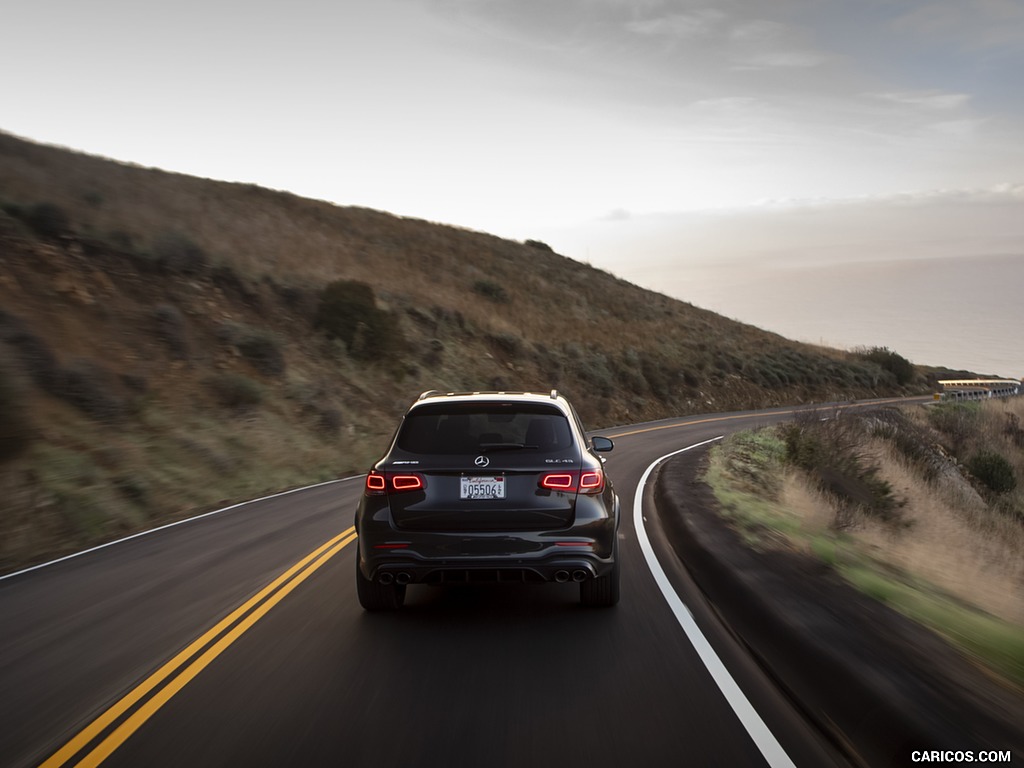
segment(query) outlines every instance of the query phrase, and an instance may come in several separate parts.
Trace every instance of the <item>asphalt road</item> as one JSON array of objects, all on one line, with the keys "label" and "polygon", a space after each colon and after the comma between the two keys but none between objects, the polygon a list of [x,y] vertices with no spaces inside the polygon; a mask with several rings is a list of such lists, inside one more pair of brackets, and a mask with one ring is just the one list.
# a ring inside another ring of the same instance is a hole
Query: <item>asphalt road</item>
[{"label": "asphalt road", "polygon": [[675,766],[844,765],[764,677],[705,605],[665,542],[649,499],[641,508],[645,531],[672,591],[689,608],[706,648],[682,628],[641,550],[633,518],[636,486],[651,463],[669,452],[745,427],[791,417],[788,409],[756,413],[711,415],[600,431],[617,442],[606,466],[622,501],[620,556],[623,562],[621,604],[610,610],[583,609],[576,584],[457,588],[410,587],[405,610],[395,615],[364,615],[355,597],[351,525],[362,478],[349,479],[259,500],[0,580],[0,766],[69,765],[154,766]]}]

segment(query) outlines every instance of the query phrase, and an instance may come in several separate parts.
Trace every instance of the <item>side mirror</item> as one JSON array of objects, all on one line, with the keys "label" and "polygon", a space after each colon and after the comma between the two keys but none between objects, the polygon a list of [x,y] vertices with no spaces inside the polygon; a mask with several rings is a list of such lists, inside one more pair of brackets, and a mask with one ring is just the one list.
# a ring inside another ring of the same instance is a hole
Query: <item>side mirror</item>
[{"label": "side mirror", "polygon": [[614,445],[611,439],[600,436],[594,436],[591,441],[592,447],[595,452],[608,452],[614,449]]}]

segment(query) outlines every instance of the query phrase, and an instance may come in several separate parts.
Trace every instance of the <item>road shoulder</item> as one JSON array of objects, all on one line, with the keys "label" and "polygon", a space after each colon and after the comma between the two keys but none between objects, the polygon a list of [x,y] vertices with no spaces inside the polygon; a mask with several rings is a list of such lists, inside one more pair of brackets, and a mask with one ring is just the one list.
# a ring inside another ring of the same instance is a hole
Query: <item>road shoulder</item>
[{"label": "road shoulder", "polygon": [[870,766],[910,764],[913,750],[1013,750],[1018,759],[1024,758],[1024,698],[994,682],[935,634],[853,589],[821,562],[799,552],[754,552],[717,513],[717,501],[706,484],[695,481],[708,450],[703,449],[678,455],[663,466],[655,481],[656,510],[673,550],[717,612],[768,673],[797,701],[809,718],[856,759]]}]

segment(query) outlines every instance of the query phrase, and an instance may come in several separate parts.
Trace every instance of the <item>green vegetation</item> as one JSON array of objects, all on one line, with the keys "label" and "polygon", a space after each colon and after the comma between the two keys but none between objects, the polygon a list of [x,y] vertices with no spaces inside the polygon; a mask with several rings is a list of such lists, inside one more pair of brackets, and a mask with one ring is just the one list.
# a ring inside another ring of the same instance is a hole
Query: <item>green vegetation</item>
[{"label": "green vegetation", "polygon": [[510,299],[509,294],[501,284],[488,280],[479,280],[473,283],[473,290],[480,295],[492,301],[499,303],[508,303]]},{"label": "green vegetation", "polygon": [[863,447],[865,433],[863,421],[843,416],[824,420],[815,417],[799,419],[778,429],[786,448],[785,457],[787,463],[803,471],[817,489],[832,496],[837,502],[839,518],[848,523],[858,511],[889,523],[901,522],[900,510],[902,503],[896,497],[890,484],[879,476],[879,465],[870,459]]},{"label": "green vegetation", "polygon": [[206,271],[210,265],[209,258],[203,249],[188,236],[177,231],[170,230],[160,232],[153,243],[152,252],[159,266],[168,273],[179,275],[197,275]]},{"label": "green vegetation", "polygon": [[243,324],[229,323],[221,326],[219,333],[223,340],[237,349],[240,355],[246,360],[260,373],[267,376],[276,377],[283,375],[287,366],[283,351],[284,342],[278,334]]},{"label": "green vegetation", "polygon": [[329,336],[342,339],[349,354],[356,359],[370,361],[385,358],[397,350],[402,344],[401,332],[394,314],[377,307],[374,292],[371,286],[364,282],[351,280],[336,280],[326,285],[321,293],[314,324]]},{"label": "green vegetation", "polygon": [[0,464],[11,460],[23,453],[31,443],[32,431],[27,409],[27,395],[24,384],[14,375],[13,368],[3,355],[4,347],[0,345]]},{"label": "green vegetation", "polygon": [[1024,632],[1020,625],[1005,621],[964,604],[961,600],[937,590],[931,585],[902,576],[887,575],[884,569],[869,561],[858,563],[838,563],[838,572],[850,583],[866,594],[886,604],[910,618],[940,634],[973,657],[981,660],[1018,685],[1024,685]]},{"label": "green vegetation", "polygon": [[[1024,409],[1024,399],[980,404],[945,404],[917,410],[884,409],[862,414],[845,413],[825,421],[809,418],[781,426],[731,435],[713,450],[706,477],[724,511],[752,547],[804,551],[827,564],[859,590],[927,626],[1017,684],[1024,684],[1024,597],[1005,586],[1024,578],[1024,520],[1014,478],[1024,456],[1010,458],[1014,432],[1006,429]],[[964,463],[971,475],[963,476],[953,443],[972,457]],[[989,506],[971,490],[970,481],[980,484],[994,502]],[[899,498],[892,489],[897,478],[902,485]]]},{"label": "green vegetation", "polygon": [[263,401],[264,395],[264,389],[258,382],[242,374],[236,373],[222,373],[211,376],[206,379],[206,385],[217,401],[223,407],[238,411],[244,410],[255,407]]},{"label": "green vegetation", "polygon": [[913,381],[916,375],[915,368],[911,362],[897,353],[885,347],[873,347],[873,348],[854,350],[855,354],[863,360],[874,363],[890,374],[899,385],[906,385]]},{"label": "green vegetation", "polygon": [[990,451],[983,451],[973,455],[967,463],[968,470],[989,490],[997,494],[1005,493],[1013,490],[1017,484],[1013,467],[1007,459],[998,453]]}]

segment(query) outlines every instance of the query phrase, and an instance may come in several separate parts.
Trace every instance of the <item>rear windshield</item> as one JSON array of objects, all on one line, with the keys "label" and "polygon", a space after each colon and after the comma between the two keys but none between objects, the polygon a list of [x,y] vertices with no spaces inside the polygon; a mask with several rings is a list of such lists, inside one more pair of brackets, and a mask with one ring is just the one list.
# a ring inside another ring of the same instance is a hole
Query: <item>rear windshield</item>
[{"label": "rear windshield", "polygon": [[561,451],[572,446],[573,442],[567,418],[557,409],[539,404],[502,403],[453,403],[449,404],[426,405],[416,408],[407,415],[401,427],[397,440],[397,447],[404,452],[419,454],[445,454],[482,453],[502,451],[522,451],[546,453]]}]

